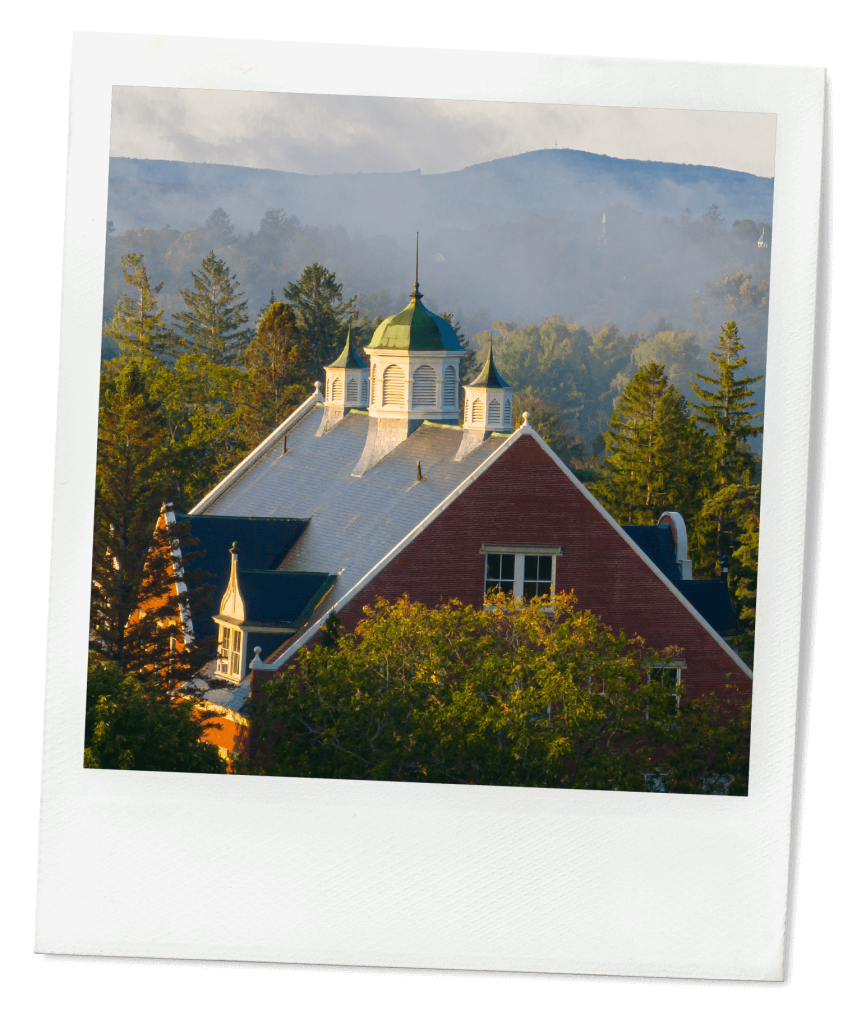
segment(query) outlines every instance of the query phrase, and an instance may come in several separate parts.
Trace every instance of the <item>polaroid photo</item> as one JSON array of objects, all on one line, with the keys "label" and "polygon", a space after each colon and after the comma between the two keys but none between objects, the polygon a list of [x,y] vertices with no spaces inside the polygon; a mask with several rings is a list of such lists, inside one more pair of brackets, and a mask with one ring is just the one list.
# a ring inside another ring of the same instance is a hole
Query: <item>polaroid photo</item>
[{"label": "polaroid photo", "polygon": [[801,609],[824,108],[824,71],[421,50],[79,34],[73,59],[37,931],[38,952],[762,980],[783,978]]}]

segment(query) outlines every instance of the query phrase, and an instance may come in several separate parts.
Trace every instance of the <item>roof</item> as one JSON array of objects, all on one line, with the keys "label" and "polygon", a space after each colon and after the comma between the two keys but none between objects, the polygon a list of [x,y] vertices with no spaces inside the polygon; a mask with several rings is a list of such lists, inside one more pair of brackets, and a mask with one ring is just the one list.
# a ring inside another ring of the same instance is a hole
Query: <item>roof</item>
[{"label": "roof", "polygon": [[420,302],[422,296],[416,282],[410,302],[402,311],[387,318],[377,328],[367,349],[385,349],[411,351],[447,351],[464,352],[453,326],[442,317],[432,313]]},{"label": "roof", "polygon": [[676,551],[671,530],[667,525],[661,526],[654,525],[646,526],[622,525],[622,529],[669,579],[675,582],[682,580],[681,570],[676,559]]},{"label": "roof", "polygon": [[231,567],[230,548],[235,541],[241,565],[250,570],[265,570],[276,569],[308,524],[308,517],[284,518],[218,515],[203,516],[175,513],[176,522],[189,524],[189,539],[181,537],[181,548],[184,558],[201,553],[201,557],[190,558],[189,571],[203,570],[207,575],[204,581],[213,588],[209,601],[191,609],[192,625],[196,636],[214,635],[215,629],[212,616],[218,613],[220,603],[228,585]]},{"label": "roof", "polygon": [[245,610],[245,624],[264,626],[298,626],[304,621],[336,581],[336,574],[310,572],[262,571],[239,569],[237,573],[238,583]]},{"label": "roof", "polygon": [[493,346],[491,342],[486,361],[479,375],[467,386],[472,387],[481,387],[501,389],[514,387],[504,380],[495,366],[493,359]]},{"label": "roof", "polygon": [[349,327],[345,345],[339,356],[330,364],[326,368],[366,369],[366,368],[357,355],[351,340],[351,327]]},{"label": "roof", "polygon": [[732,636],[740,632],[739,622],[731,600],[726,579],[684,580],[674,581],[675,586],[691,604],[721,636]]},{"label": "roof", "polygon": [[[322,437],[315,436],[325,410],[320,402],[291,424],[287,433],[287,453],[283,455],[281,438],[274,436],[225,488],[196,506],[204,519],[224,516],[311,517],[308,524],[277,568],[292,572],[339,574],[329,601],[337,602],[508,439],[506,434],[492,434],[459,463],[454,460],[464,434],[459,428],[424,422],[407,439],[359,478],[351,475],[363,451],[370,417],[365,411],[353,410]],[[417,464],[420,460],[423,480],[417,481]],[[241,547],[241,565],[246,565]]]}]

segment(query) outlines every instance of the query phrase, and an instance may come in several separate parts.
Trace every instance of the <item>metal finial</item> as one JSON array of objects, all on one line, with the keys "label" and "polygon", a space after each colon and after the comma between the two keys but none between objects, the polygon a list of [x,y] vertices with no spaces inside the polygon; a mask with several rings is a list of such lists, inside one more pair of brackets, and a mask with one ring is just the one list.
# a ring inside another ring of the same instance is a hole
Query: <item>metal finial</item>
[{"label": "metal finial", "polygon": [[419,270],[419,236],[420,232],[416,230],[416,260],[415,281],[416,287],[418,286]]},{"label": "metal finial", "polygon": [[230,550],[232,554],[236,555],[237,553],[237,542],[233,540]]},{"label": "metal finial", "polygon": [[322,382],[320,381],[316,381],[315,384],[315,388],[317,392],[321,392]]}]

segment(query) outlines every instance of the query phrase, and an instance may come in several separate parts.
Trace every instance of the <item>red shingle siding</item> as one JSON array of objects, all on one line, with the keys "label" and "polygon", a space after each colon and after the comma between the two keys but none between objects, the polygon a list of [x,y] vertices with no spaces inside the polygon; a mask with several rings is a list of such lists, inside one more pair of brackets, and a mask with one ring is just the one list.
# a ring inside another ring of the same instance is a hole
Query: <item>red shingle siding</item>
[{"label": "red shingle siding", "polygon": [[683,649],[688,668],[684,676],[688,696],[723,691],[726,683],[733,683],[743,698],[751,697],[751,679],[656,574],[604,518],[531,436],[524,436],[508,450],[338,613],[344,628],[354,628],[364,607],[380,595],[392,601],[405,594],[432,607],[451,597],[478,605],[484,598],[484,557],[480,552],[481,544],[554,545],[563,547],[556,564],[557,592],[574,591],[581,603],[615,629],[623,628],[629,635],[638,634],[657,650],[673,644]]}]

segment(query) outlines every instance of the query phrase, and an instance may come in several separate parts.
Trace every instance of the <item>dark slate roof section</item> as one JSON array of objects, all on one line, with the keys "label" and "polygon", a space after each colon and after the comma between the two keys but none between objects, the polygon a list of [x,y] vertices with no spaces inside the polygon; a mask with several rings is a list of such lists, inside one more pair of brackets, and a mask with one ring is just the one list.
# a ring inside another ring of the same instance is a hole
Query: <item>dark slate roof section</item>
[{"label": "dark slate roof section", "polygon": [[340,355],[330,364],[326,368],[364,369],[366,368],[357,355],[351,340],[351,326],[348,331],[346,343]]},{"label": "dark slate roof section", "polygon": [[203,695],[203,699],[211,704],[223,707],[238,714],[242,717],[250,717],[249,703],[250,683],[246,682],[236,686],[227,685],[207,691]]},{"label": "dark slate roof section", "polygon": [[308,518],[284,518],[208,515],[192,515],[176,513],[175,518],[178,524],[189,522],[191,541],[197,539],[198,543],[182,545],[182,554],[187,557],[202,551],[202,556],[190,560],[190,572],[202,569],[207,575],[204,581],[213,588],[210,602],[191,609],[195,636],[215,636],[216,628],[211,617],[218,613],[221,600],[227,587],[231,568],[230,547],[236,541],[240,563],[246,570],[272,570],[282,562],[309,522]]},{"label": "dark slate roof section", "polygon": [[623,530],[671,581],[676,582],[681,581],[681,571],[676,559],[676,551],[671,530],[668,526],[646,526],[622,525]]},{"label": "dark slate roof section", "polygon": [[238,582],[245,612],[245,624],[269,626],[299,627],[336,582],[337,576],[325,573],[281,571],[258,571],[238,570]]},{"label": "dark slate roof section", "polygon": [[473,387],[484,387],[494,389],[499,389],[510,388],[513,386],[506,382],[497,369],[493,360],[493,347],[491,343],[486,361],[480,373],[468,386]]},{"label": "dark slate roof section", "polygon": [[726,580],[722,579],[710,580],[685,580],[674,581],[674,585],[711,626],[723,637],[729,637],[735,635],[740,631],[737,616],[730,597]]}]

